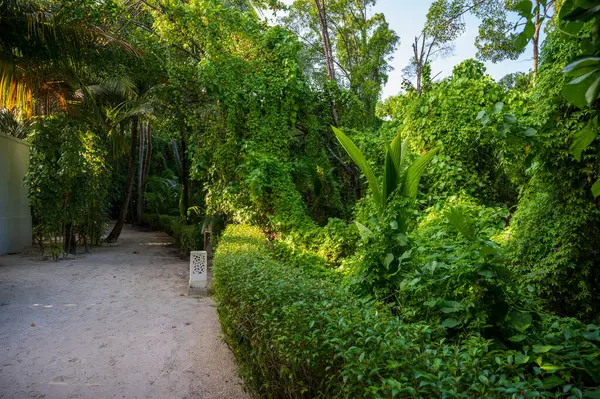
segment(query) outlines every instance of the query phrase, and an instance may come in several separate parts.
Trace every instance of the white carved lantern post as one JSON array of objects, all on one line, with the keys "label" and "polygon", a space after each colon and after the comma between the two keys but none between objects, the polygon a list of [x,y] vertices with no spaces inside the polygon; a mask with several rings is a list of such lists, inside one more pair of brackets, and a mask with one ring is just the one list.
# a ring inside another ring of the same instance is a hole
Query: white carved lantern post
[{"label": "white carved lantern post", "polygon": [[207,272],[208,264],[206,251],[190,251],[190,272],[189,291],[189,295],[199,295],[206,294],[207,284]]}]

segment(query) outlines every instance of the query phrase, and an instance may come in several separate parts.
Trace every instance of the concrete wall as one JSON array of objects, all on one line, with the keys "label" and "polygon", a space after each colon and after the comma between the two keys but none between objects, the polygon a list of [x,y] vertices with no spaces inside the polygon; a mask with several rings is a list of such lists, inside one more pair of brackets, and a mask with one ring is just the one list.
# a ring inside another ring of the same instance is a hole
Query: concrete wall
[{"label": "concrete wall", "polygon": [[0,254],[18,252],[32,244],[32,222],[27,193],[27,189],[24,185],[23,179],[28,170],[30,145],[27,143],[0,133]]}]

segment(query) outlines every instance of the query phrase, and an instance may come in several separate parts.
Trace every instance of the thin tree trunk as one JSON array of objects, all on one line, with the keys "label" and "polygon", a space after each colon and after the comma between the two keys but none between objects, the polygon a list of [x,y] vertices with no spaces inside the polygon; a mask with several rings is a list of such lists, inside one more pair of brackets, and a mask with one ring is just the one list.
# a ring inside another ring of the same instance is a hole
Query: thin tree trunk
[{"label": "thin tree trunk", "polygon": [[75,233],[72,222],[70,222],[64,225],[63,244],[63,249],[66,254],[76,254],[76,240]]},{"label": "thin tree trunk", "polygon": [[[321,27],[321,33],[323,50],[325,57],[327,73],[329,81],[335,81],[335,73],[332,49],[328,31],[325,7],[325,2],[321,3],[320,0],[314,0],[319,14],[319,19]],[[339,126],[339,118],[335,101],[330,93],[331,101],[332,115],[335,126]]]},{"label": "thin tree trunk", "polygon": [[331,44],[329,37],[328,30],[325,7],[325,3],[318,0],[314,0],[318,11],[321,28],[322,43],[325,57],[326,61],[326,67],[329,79],[331,80],[335,80],[335,73],[332,53]]},{"label": "thin tree trunk", "polygon": [[143,217],[142,213],[143,207],[143,178],[145,162],[145,144],[146,140],[145,133],[145,125],[142,121],[140,124],[139,146],[138,157],[138,170],[137,189],[136,212],[136,223],[140,226],[143,222]]},{"label": "thin tree trunk", "polygon": [[418,95],[422,94],[421,93],[421,89],[422,67],[422,60],[418,50],[418,42],[419,38],[415,36],[415,40],[412,46],[415,59],[416,69],[416,90]]},{"label": "thin tree trunk", "polygon": [[131,119],[131,130],[130,153],[129,165],[127,179],[125,187],[124,197],[121,206],[120,212],[115,225],[113,229],[106,239],[107,242],[116,242],[120,235],[126,219],[132,192],[134,178],[135,162],[135,150],[138,132],[138,117],[134,115]]},{"label": "thin tree trunk", "polygon": [[533,51],[533,71],[532,75],[533,79],[533,85],[535,85],[538,70],[539,54],[539,37],[542,24],[540,16],[541,11],[540,2],[541,1],[537,0],[536,3],[535,27],[534,34],[532,39]]},{"label": "thin tree trunk", "polygon": [[181,203],[181,207],[183,214],[183,218],[187,225],[187,211],[189,207],[189,179],[188,175],[187,154],[186,155],[187,148],[184,128],[181,128],[180,133],[180,138],[181,152],[180,156],[181,164],[181,176],[182,184]]},{"label": "thin tree trunk", "polygon": [[152,140],[151,133],[150,122],[147,122],[146,131],[146,158],[144,164],[143,183],[142,181],[143,186],[143,190],[145,193],[145,188],[149,173],[151,160],[152,150]]},{"label": "thin tree trunk", "polygon": [[143,224],[143,218],[144,198],[145,188],[149,173],[151,157],[152,149],[152,144],[150,127],[150,123],[146,121],[145,132],[145,154],[143,162],[142,175],[141,192],[141,196],[137,197],[140,204],[140,217],[138,220],[138,224]]}]

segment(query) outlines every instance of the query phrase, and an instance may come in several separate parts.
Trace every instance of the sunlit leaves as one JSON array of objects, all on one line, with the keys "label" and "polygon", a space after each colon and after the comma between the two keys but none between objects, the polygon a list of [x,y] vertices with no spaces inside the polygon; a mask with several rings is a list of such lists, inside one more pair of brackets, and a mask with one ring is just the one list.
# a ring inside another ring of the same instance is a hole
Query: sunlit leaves
[{"label": "sunlit leaves", "polygon": [[574,134],[573,138],[573,142],[570,147],[570,151],[574,156],[577,161],[581,161],[581,155],[597,137],[598,127],[598,118],[596,117],[591,120],[588,123],[585,127]]}]

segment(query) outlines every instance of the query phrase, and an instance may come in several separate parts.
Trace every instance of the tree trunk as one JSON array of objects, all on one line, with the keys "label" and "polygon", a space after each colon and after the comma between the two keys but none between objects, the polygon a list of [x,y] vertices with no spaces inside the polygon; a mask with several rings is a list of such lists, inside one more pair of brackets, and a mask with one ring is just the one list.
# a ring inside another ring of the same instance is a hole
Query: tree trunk
[{"label": "tree trunk", "polygon": [[64,228],[63,241],[63,248],[64,252],[68,254],[76,254],[76,240],[75,233],[72,222],[68,222],[70,223],[65,224]]},{"label": "tree trunk", "polygon": [[145,152],[143,158],[140,158],[141,178],[141,184],[138,189],[138,224],[143,224],[144,195],[145,191],[146,183],[148,178],[150,165],[152,148],[152,144],[150,126],[149,122],[146,122],[144,129],[144,142]]},{"label": "tree trunk", "polygon": [[181,176],[182,190],[180,202],[181,204],[181,208],[183,212],[182,217],[187,225],[187,211],[189,207],[189,183],[187,159],[187,153],[186,155],[187,148],[185,134],[183,127],[180,131],[180,138],[181,152],[180,156],[181,164]]},{"label": "tree trunk", "polygon": [[[319,14],[319,18],[321,29],[321,33],[324,56],[325,56],[327,74],[330,81],[335,81],[335,73],[332,50],[328,30],[324,0],[322,4],[320,0],[314,0]],[[339,118],[335,101],[330,93],[331,101],[332,115],[335,126],[339,126]]]},{"label": "tree trunk", "polygon": [[539,55],[539,37],[542,24],[540,15],[541,11],[540,2],[541,1],[537,0],[536,3],[535,28],[534,33],[532,40],[533,50],[533,71],[532,76],[533,80],[533,84],[535,87],[536,76],[537,78]]},{"label": "tree trunk", "polygon": [[138,132],[138,117],[134,115],[131,119],[131,130],[130,153],[127,181],[125,187],[124,197],[121,206],[120,212],[115,225],[113,229],[106,239],[107,242],[116,242],[120,235],[126,219],[132,191],[134,179],[135,161],[135,150]]},{"label": "tree trunk", "polygon": [[318,0],[314,0],[319,14],[319,19],[321,27],[321,32],[322,42],[326,63],[326,67],[329,79],[330,80],[335,80],[335,74],[331,44],[329,37],[328,30],[325,7],[325,3]]},{"label": "tree trunk", "polygon": [[149,173],[152,151],[152,142],[151,133],[150,122],[147,122],[146,129],[146,158],[144,163],[143,182],[142,181],[143,186],[143,190],[145,193],[145,188]]},{"label": "tree trunk", "polygon": [[136,213],[136,223],[140,226],[143,222],[143,178],[145,162],[145,148],[146,138],[145,125],[142,121],[140,124],[139,146],[138,157],[138,165],[137,188]]}]

